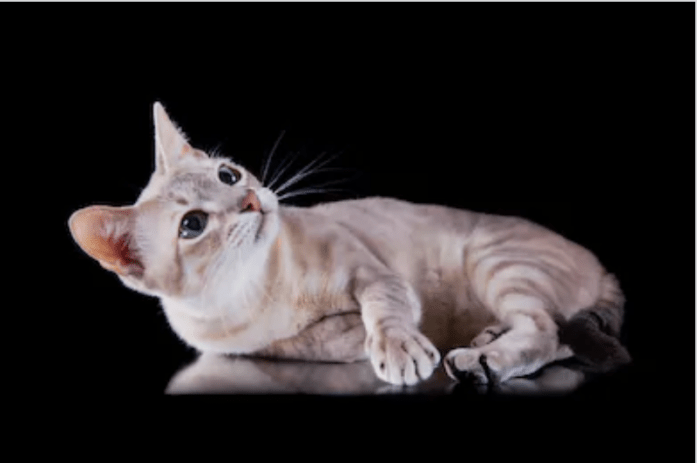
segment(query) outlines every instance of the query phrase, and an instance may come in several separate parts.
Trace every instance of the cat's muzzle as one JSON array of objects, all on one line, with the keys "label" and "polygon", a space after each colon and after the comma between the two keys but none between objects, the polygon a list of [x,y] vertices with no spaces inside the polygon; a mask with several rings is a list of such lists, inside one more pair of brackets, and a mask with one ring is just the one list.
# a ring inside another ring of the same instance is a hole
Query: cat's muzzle
[{"label": "cat's muzzle", "polygon": [[243,199],[241,203],[241,212],[262,212],[262,208],[260,200],[256,193],[253,189],[249,189],[247,193]]}]

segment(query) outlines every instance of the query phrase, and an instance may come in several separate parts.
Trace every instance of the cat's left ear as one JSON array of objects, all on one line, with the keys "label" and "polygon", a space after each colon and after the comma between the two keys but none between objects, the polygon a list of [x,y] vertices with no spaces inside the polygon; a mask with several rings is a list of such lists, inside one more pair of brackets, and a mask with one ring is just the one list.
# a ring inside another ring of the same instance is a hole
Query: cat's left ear
[{"label": "cat's left ear", "polygon": [[160,102],[154,102],[153,112],[155,131],[156,171],[163,173],[187,157],[201,157],[205,155],[196,150],[189,144],[185,135],[171,120]]},{"label": "cat's left ear", "polygon": [[141,277],[143,273],[143,265],[137,251],[133,230],[134,218],[134,207],[91,206],[77,211],[69,218],[69,226],[72,236],[79,245],[88,255],[96,260],[105,268],[123,276]]}]

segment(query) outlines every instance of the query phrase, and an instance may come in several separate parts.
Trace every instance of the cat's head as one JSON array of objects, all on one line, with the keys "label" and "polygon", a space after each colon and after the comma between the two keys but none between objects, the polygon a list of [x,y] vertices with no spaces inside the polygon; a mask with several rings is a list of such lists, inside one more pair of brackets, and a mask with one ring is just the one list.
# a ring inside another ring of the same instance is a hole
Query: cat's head
[{"label": "cat's head", "polygon": [[69,227],[73,237],[82,249],[105,268],[116,273],[127,286],[143,293],[160,296],[187,297],[202,292],[210,280],[223,277],[234,278],[234,273],[244,274],[250,267],[259,267],[259,261],[278,235],[278,200],[270,190],[263,187],[257,178],[243,167],[229,160],[210,156],[190,145],[181,131],[173,124],[161,104],[155,102],[154,111],[156,168],[149,182],[134,205],[125,207],[93,206],[76,211],[69,219]]}]

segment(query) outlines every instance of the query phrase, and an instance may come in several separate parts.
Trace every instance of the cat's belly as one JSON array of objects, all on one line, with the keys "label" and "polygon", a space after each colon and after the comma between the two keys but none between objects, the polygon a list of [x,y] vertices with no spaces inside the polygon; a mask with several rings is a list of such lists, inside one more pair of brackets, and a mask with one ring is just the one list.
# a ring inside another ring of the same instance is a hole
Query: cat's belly
[{"label": "cat's belly", "polygon": [[253,354],[259,356],[283,359],[305,360],[331,362],[351,362],[366,359],[367,355],[364,346],[366,331],[359,311],[353,311],[325,316],[306,327],[295,336],[274,342]]},{"label": "cat's belly", "polygon": [[441,352],[466,345],[486,327],[497,322],[496,317],[489,311],[475,298],[469,282],[465,278],[464,270],[455,267],[449,272],[444,269],[426,271],[422,279],[414,284],[421,298],[422,310],[420,329],[434,344]]}]

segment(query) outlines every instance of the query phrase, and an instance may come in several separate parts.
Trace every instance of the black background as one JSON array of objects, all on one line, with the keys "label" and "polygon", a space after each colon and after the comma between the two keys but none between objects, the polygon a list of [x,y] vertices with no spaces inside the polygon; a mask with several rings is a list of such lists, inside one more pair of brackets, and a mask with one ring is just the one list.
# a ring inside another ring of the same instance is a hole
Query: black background
[{"label": "black background", "polygon": [[[351,402],[350,408],[434,409],[432,418],[495,425],[501,415],[506,426],[545,423],[554,429],[573,429],[573,445],[598,438],[623,441],[616,448],[674,446],[670,423],[694,421],[694,33],[694,4],[317,4],[151,5],[37,6],[4,16],[10,28],[5,30],[5,88],[6,142],[15,142],[42,183],[41,200],[31,201],[31,214],[56,243],[37,251],[30,270],[52,280],[56,291],[33,290],[40,297],[50,294],[47,328],[58,338],[43,350],[48,367],[58,367],[49,377],[79,403],[112,404],[125,397],[160,396],[172,375],[195,356],[170,333],[157,301],[130,291],[81,252],[68,235],[67,219],[74,210],[93,204],[131,205],[147,181],[153,166],[152,102],[160,100],[198,148],[218,148],[256,172],[281,131],[287,132],[274,157],[275,163],[298,150],[304,163],[324,151],[342,153],[332,166],[350,168],[361,174],[345,185],[353,192],[297,198],[293,205],[358,196],[378,195],[530,218],[593,250],[609,270],[617,274],[628,299],[624,337],[635,364],[569,398],[518,402],[501,399],[441,399],[427,404],[416,399]],[[269,407],[306,407],[298,397]],[[582,435],[580,422],[593,422],[591,436]],[[253,410],[266,406],[273,399],[255,398]],[[467,417],[451,410],[468,407]],[[347,402],[328,401],[331,409]]]}]

